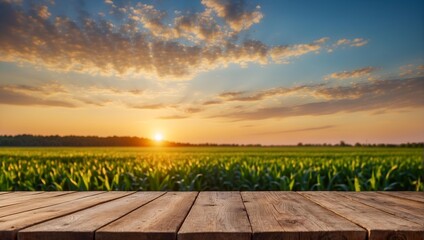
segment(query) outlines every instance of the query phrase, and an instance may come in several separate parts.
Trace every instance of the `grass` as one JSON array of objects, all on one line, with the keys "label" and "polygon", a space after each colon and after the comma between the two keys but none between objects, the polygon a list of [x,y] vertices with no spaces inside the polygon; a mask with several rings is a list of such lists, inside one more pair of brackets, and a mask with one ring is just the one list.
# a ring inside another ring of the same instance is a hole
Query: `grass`
[{"label": "grass", "polygon": [[299,147],[253,148],[189,147],[185,148],[0,148],[0,191],[25,190],[176,190],[182,191],[191,190],[344,190],[354,191],[375,190],[407,190],[420,191],[424,190],[423,177],[423,150],[416,148],[371,148],[349,147]]}]

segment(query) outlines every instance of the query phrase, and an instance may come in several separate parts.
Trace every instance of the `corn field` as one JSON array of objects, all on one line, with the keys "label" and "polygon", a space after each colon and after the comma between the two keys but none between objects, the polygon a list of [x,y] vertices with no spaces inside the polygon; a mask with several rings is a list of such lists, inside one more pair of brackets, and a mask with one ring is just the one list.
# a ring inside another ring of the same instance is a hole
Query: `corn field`
[{"label": "corn field", "polygon": [[362,191],[373,190],[401,190],[424,191],[422,149],[414,148],[324,147],[226,148],[216,147],[184,147],[179,148],[0,148],[0,191],[29,190],[41,190],[45,191],[66,190],[172,190],[180,191],[199,190],[297,190],[301,191],[318,190]]}]

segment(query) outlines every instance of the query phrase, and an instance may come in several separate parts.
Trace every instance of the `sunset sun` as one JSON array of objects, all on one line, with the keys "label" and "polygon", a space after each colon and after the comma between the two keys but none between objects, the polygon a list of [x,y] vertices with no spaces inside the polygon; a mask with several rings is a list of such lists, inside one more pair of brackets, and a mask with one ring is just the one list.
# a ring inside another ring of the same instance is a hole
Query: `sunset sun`
[{"label": "sunset sun", "polygon": [[163,139],[163,134],[161,133],[156,133],[154,136],[154,140],[158,142],[161,142]]}]

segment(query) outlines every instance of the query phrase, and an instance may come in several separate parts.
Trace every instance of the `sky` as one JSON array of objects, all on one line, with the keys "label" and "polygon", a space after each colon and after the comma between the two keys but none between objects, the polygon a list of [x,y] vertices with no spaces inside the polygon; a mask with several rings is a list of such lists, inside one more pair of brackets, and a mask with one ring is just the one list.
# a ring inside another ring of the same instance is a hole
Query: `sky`
[{"label": "sky", "polygon": [[0,134],[135,136],[153,138],[158,135],[169,141],[201,143],[277,144],[358,142],[366,143],[424,142],[424,1],[366,0],[351,1],[197,0],[183,0],[179,1],[83,0],[58,1],[50,0],[0,0]]}]

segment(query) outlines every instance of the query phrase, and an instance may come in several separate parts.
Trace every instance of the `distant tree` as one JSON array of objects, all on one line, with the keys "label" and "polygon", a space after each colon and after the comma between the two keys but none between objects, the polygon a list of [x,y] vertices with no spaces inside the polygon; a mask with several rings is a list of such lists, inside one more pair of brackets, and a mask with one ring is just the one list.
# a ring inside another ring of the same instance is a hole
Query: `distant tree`
[{"label": "distant tree", "polygon": [[340,141],[339,146],[344,147],[351,146],[351,145],[344,142],[345,141]]}]

